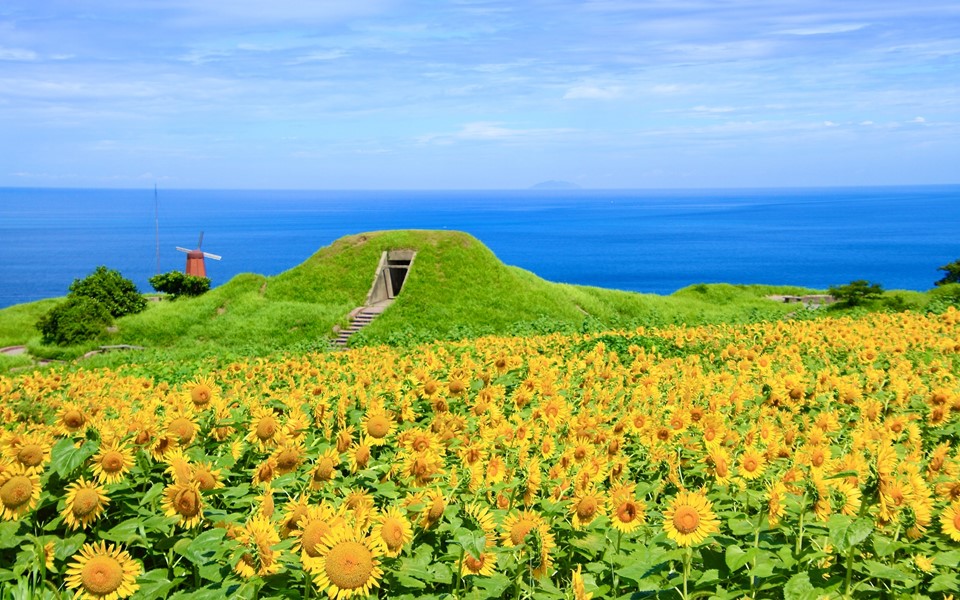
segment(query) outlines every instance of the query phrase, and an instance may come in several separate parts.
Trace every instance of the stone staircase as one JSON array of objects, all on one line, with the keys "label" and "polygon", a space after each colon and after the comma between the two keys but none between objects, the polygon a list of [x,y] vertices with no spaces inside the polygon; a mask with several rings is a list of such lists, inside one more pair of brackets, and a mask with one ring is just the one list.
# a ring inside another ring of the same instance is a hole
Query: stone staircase
[{"label": "stone staircase", "polygon": [[378,316],[394,301],[391,299],[379,302],[375,304],[356,308],[349,314],[350,325],[345,329],[334,329],[337,336],[331,343],[335,349],[345,349],[348,341],[351,336],[368,325]]}]

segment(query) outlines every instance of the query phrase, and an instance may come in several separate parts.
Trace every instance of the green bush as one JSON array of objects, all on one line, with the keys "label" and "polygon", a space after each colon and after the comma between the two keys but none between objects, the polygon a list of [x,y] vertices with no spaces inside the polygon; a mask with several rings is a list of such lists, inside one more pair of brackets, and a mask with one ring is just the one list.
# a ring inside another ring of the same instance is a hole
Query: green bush
[{"label": "green bush", "polygon": [[211,280],[208,278],[185,274],[179,271],[171,271],[171,272],[155,275],[148,280],[151,286],[158,292],[168,294],[174,299],[183,296],[194,297],[199,296],[209,291]]},{"label": "green bush", "polygon": [[94,339],[103,333],[108,325],[113,321],[108,309],[101,303],[86,296],[69,296],[67,300],[57,305],[39,319],[35,327],[41,332],[43,344],[70,345]]},{"label": "green bush", "polygon": [[147,301],[140,293],[132,281],[123,277],[118,271],[110,269],[104,266],[98,266],[92,274],[83,279],[76,279],[70,287],[70,296],[86,297],[99,303],[105,307],[114,318],[143,311],[147,305]]},{"label": "green bush", "polygon": [[878,283],[872,283],[866,280],[855,280],[846,285],[834,286],[828,289],[828,293],[837,299],[839,306],[850,307],[858,306],[869,300],[880,298],[883,294],[883,287]]}]

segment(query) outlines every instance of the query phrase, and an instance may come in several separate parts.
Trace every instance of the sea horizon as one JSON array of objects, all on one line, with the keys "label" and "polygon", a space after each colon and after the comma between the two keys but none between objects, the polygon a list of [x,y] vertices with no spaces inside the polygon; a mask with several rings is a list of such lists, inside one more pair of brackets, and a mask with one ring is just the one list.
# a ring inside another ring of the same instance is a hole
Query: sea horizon
[{"label": "sea horizon", "polygon": [[[388,229],[440,229],[466,231],[488,246],[504,263],[526,269],[549,281],[663,295],[697,283],[793,285],[821,290],[859,278],[881,283],[886,289],[926,290],[940,277],[937,267],[960,257],[950,224],[960,222],[960,184],[721,188],[575,189],[339,190],[168,188],[135,188],[1,187],[0,195],[0,307],[67,294],[69,284],[103,264],[132,279],[143,293],[152,291],[146,280],[158,271],[183,270],[184,257],[175,247],[193,247],[203,230],[203,249],[224,256],[222,261],[206,261],[214,287],[245,271],[271,276],[299,265],[321,248],[346,235]],[[157,225],[161,260],[157,269]]]}]

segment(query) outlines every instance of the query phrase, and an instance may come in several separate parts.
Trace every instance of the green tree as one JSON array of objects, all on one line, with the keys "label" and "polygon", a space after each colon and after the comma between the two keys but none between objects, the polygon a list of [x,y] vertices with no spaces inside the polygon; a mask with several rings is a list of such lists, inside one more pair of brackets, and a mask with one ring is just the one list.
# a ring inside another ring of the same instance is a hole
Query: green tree
[{"label": "green tree", "polygon": [[841,306],[846,306],[850,307],[857,306],[868,300],[875,299],[881,297],[884,291],[882,287],[879,283],[872,283],[866,280],[855,280],[846,285],[834,286],[828,289],[828,293],[832,296],[837,299]]},{"label": "green tree", "polygon": [[193,297],[201,295],[209,291],[211,282],[209,278],[187,275],[179,271],[171,271],[171,272],[155,275],[149,279],[149,283],[157,292],[169,294],[175,299],[182,296],[186,296]]},{"label": "green tree", "polygon": [[41,332],[43,344],[72,345],[93,339],[101,335],[112,321],[112,317],[106,307],[97,301],[85,296],[68,296],[67,300],[58,304],[42,316],[36,324],[37,329]]},{"label": "green tree", "polygon": [[147,307],[147,302],[132,281],[122,276],[118,271],[110,269],[104,266],[98,266],[94,272],[85,278],[75,280],[70,287],[70,296],[80,296],[89,298],[103,305],[114,318],[143,311]]},{"label": "green tree", "polygon": [[941,286],[954,283],[960,283],[960,258],[944,266],[938,267],[938,270],[945,271],[945,276],[939,280],[935,282],[935,286]]}]

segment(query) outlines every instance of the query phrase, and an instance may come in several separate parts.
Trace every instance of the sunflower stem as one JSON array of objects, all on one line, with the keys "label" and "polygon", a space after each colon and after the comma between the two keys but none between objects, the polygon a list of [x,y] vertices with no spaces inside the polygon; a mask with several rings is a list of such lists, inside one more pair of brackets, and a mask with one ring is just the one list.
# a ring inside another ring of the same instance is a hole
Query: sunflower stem
[{"label": "sunflower stem", "polygon": [[844,585],[844,595],[846,598],[850,596],[852,580],[852,575],[854,559],[854,550],[851,546],[847,553],[846,562],[846,573]]},{"label": "sunflower stem", "polygon": [[686,546],[683,557],[683,587],[682,596],[683,600],[689,600],[688,589],[688,583],[692,560],[692,554],[693,550],[692,546]]},{"label": "sunflower stem", "polygon": [[798,527],[799,528],[798,533],[795,554],[799,557],[801,551],[803,534],[804,516],[806,509],[806,503],[807,493],[805,490],[801,500]]},{"label": "sunflower stem", "polygon": [[616,551],[615,555],[611,559],[611,573],[614,593],[614,597],[619,596],[619,576],[616,574],[614,558],[620,556],[620,553],[622,536],[622,532],[619,528],[617,532]]},{"label": "sunflower stem", "polygon": [[465,549],[462,545],[461,548],[459,558],[455,575],[454,575],[456,580],[454,594],[454,598],[459,598],[462,579],[462,568],[465,555]]}]

